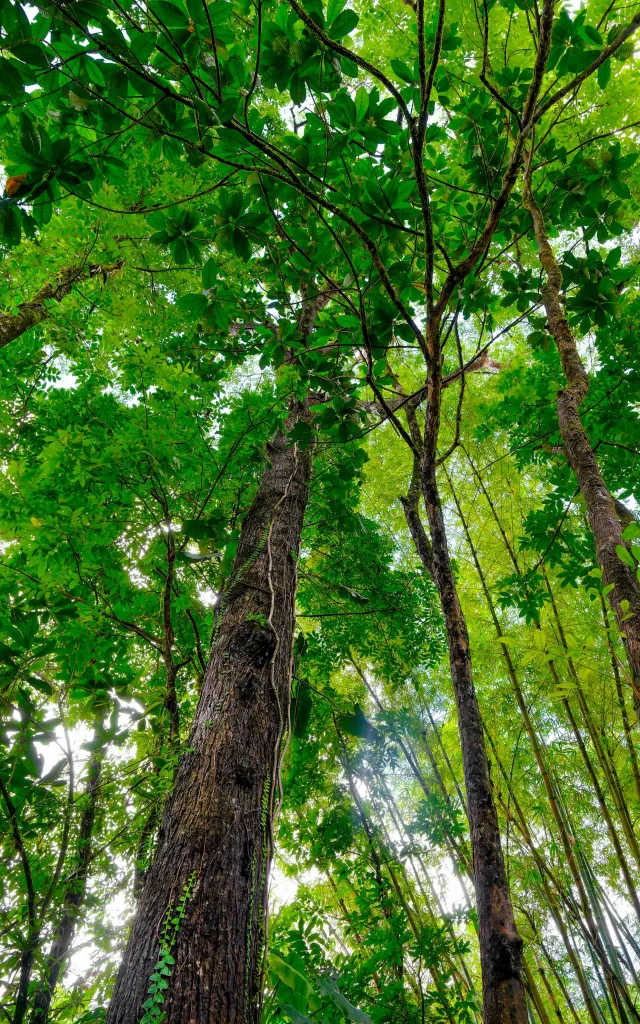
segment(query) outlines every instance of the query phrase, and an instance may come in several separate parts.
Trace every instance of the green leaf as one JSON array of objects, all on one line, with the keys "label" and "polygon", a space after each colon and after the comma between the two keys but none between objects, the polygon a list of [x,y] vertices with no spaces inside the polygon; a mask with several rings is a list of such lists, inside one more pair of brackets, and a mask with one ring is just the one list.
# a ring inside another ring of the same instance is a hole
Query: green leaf
[{"label": "green leaf", "polygon": [[232,237],[234,250],[237,256],[245,262],[249,260],[251,256],[251,246],[248,238],[245,232],[239,227],[234,228]]},{"label": "green leaf", "polygon": [[414,84],[415,80],[414,76],[407,64],[401,60],[397,59],[391,59],[390,65],[396,75],[403,81],[410,85]]},{"label": "green leaf", "polygon": [[599,86],[603,91],[606,87],[611,77],[611,60],[609,58],[600,65],[597,72],[597,81]]},{"label": "green leaf", "polygon": [[622,534],[622,539],[626,541],[635,539],[640,537],[640,523],[636,522],[630,522],[625,528]]},{"label": "green leaf", "polygon": [[43,679],[30,675],[28,681],[32,687],[47,696],[51,696],[54,692],[53,687],[48,682]]},{"label": "green leaf", "polygon": [[23,62],[32,68],[41,69],[49,69],[49,63],[45,54],[41,48],[34,42],[22,42],[11,46],[11,51],[17,59]]},{"label": "green leaf", "polygon": [[178,265],[184,265],[189,263],[189,251],[185,237],[180,236],[172,243],[171,248],[172,256]]},{"label": "green leaf", "polygon": [[340,66],[343,74],[347,77],[358,79],[359,75],[359,67],[355,62],[348,58],[343,57],[340,62]]},{"label": "green leaf", "polygon": [[369,95],[367,91],[364,87],[360,87],[357,91],[354,99],[356,115],[356,122],[359,123],[363,121],[369,109]]},{"label": "green leaf", "polygon": [[313,692],[308,684],[305,680],[299,680],[296,691],[296,695],[291,707],[291,714],[292,730],[295,737],[300,739],[306,736],[313,706]]},{"label": "green leaf", "polygon": [[0,204],[0,236],[10,248],[19,245],[21,237],[21,225],[19,211],[15,205],[2,201]]},{"label": "green leaf", "polygon": [[597,45],[601,47],[603,46],[603,40],[600,32],[594,27],[587,24],[584,28],[585,35],[593,42]]},{"label": "green leaf", "polygon": [[185,520],[183,523],[183,532],[187,537],[201,541],[209,540],[220,536],[220,525],[219,521],[202,520]]},{"label": "green leaf", "polygon": [[345,7],[347,0],[328,0],[326,14],[326,20],[327,24],[331,24],[335,20]]},{"label": "green leaf", "polygon": [[630,553],[626,547],[622,545],[616,545],[616,553],[621,561],[628,566],[633,569],[636,567],[635,562]]},{"label": "green leaf", "polygon": [[348,35],[356,28],[359,22],[359,18],[355,11],[348,9],[341,12],[335,20],[328,26],[327,33],[332,39],[339,40]]},{"label": "green leaf", "polygon": [[48,194],[45,193],[32,203],[32,215],[38,227],[43,228],[51,221],[53,210],[53,206]]},{"label": "green leaf", "polygon": [[274,953],[270,953],[268,958],[270,968],[285,985],[298,995],[305,999],[307,998],[311,988],[310,982],[293,967],[280,957]]},{"label": "green leaf", "polygon": [[306,88],[304,80],[299,74],[299,73],[296,69],[292,75],[289,85],[289,90],[292,102],[297,105],[299,105],[303,103],[306,97]]},{"label": "green leaf", "polygon": [[294,1024],[315,1024],[310,1018],[287,1002],[280,1002],[279,1005],[285,1016]]},{"label": "green leaf", "polygon": [[150,10],[157,18],[160,23],[170,29],[177,29],[186,28],[188,23],[188,19],[186,14],[179,5],[173,3],[168,0],[152,0],[148,5]]},{"label": "green leaf", "polygon": [[6,58],[0,56],[0,97],[13,98],[22,93],[23,81],[22,76],[15,66]]},{"label": "green leaf", "polygon": [[629,186],[624,182],[620,180],[612,178],[609,181],[610,188],[616,195],[623,199],[629,199],[631,196],[631,192]]},{"label": "green leaf", "polygon": [[244,209],[245,202],[243,194],[240,191],[224,192],[221,198],[221,205],[222,211],[227,220],[235,220],[240,217]]},{"label": "green leaf", "polygon": [[372,1024],[371,1018],[365,1013],[349,1002],[339,990],[335,983],[325,976],[318,977],[318,985],[322,993],[330,998],[331,1000],[353,1024]]},{"label": "green leaf", "polygon": [[217,265],[213,258],[209,258],[205,263],[202,269],[201,277],[203,289],[210,290],[215,287],[217,275]]},{"label": "green leaf", "polygon": [[356,703],[353,715],[340,715],[338,719],[341,730],[355,737],[375,741],[379,735],[378,731],[367,719],[360,705]]},{"label": "green leaf", "polygon": [[313,441],[315,437],[315,432],[312,426],[304,420],[298,420],[289,432],[289,439],[293,442],[300,442],[309,443]]},{"label": "green leaf", "polygon": [[197,319],[203,315],[208,306],[208,300],[206,296],[198,293],[193,293],[179,297],[176,302],[176,306],[185,312],[191,319]]}]

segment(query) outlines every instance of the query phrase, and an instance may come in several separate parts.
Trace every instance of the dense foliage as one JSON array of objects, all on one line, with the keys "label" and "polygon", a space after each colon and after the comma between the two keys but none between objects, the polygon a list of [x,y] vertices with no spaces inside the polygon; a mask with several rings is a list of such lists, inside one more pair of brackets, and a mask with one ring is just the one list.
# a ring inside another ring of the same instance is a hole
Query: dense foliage
[{"label": "dense foliage", "polygon": [[[290,701],[264,816],[276,830],[267,943],[260,946],[261,1017],[265,1024],[476,1022],[489,1015],[478,838],[469,754],[472,746],[491,776],[482,799],[498,811],[506,899],[525,947],[520,967],[529,1018],[541,1024],[625,1024],[640,1019],[640,494],[640,356],[638,92],[635,5],[496,0],[482,3],[338,0],[0,0],[0,145],[5,195],[0,201],[0,773],[0,1012],[11,1024],[101,1020],[109,1001],[178,767],[193,754],[191,727],[238,572],[233,559],[278,437],[311,461],[301,551],[285,551],[298,575]],[[154,973],[145,975],[144,1024],[160,1024],[198,879],[177,866]],[[466,626],[481,721],[480,736],[464,730],[470,699],[460,680]],[[271,626],[274,590],[268,575],[271,610],[247,615],[257,631]]]}]

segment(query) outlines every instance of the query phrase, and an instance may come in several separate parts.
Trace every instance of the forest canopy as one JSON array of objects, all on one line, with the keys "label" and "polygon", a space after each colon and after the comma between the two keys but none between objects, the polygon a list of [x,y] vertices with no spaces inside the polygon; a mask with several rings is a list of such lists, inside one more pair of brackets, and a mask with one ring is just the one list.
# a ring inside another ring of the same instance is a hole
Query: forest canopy
[{"label": "forest canopy", "polygon": [[626,1024],[640,1021],[640,263],[638,4],[616,0],[160,0],[0,0],[0,896],[0,1015],[10,1024]]}]

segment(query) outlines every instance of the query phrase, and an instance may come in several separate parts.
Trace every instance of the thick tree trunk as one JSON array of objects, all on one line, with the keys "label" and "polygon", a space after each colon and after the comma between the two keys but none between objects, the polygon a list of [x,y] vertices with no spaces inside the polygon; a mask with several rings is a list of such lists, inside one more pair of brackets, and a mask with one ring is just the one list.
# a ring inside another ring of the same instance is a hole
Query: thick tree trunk
[{"label": "thick tree trunk", "polygon": [[548,320],[548,328],[557,346],[568,386],[557,393],[558,422],[567,460],[574,473],[586,505],[604,585],[613,585],[609,597],[623,637],[631,673],[636,711],[640,715],[640,586],[633,570],[619,558],[615,548],[623,544],[616,500],[607,489],[592,447],[581,420],[579,409],[588,391],[589,378],[581,359],[561,302],[562,274],[547,237],[543,215],[531,192],[531,181],[526,180],[522,205],[532,214],[539,256],[546,278],[543,290],[543,299]]},{"label": "thick tree trunk", "polygon": [[64,899],[62,913],[54,932],[54,936],[47,961],[45,982],[35,995],[31,1019],[32,1024],[46,1024],[54,992],[72,945],[79,913],[85,898],[87,878],[91,855],[91,846],[101,774],[101,758],[99,754],[93,754],[89,763],[89,772],[84,797],[86,802],[81,816],[78,840],[76,867],[68,884]]},{"label": "thick tree trunk", "polygon": [[502,851],[497,813],[493,797],[481,715],[473,683],[468,631],[458,595],[449,553],[443,512],[437,480],[437,444],[440,423],[441,371],[439,362],[431,368],[421,474],[421,485],[430,529],[431,573],[439,594],[447,635],[451,675],[455,695],[462,752],[473,861],[483,993],[483,1013],[485,1024],[526,1024],[527,1012],[523,974],[522,942],[516,927]]},{"label": "thick tree trunk", "polygon": [[[244,521],[232,575],[225,595],[188,747],[179,765],[173,793],[165,809],[154,860],[148,872],[108,1015],[109,1024],[139,1024],[158,953],[163,922],[193,882],[172,953],[174,958],[162,1008],[165,1024],[232,1024],[259,1022],[267,889],[283,738],[288,721],[298,554],[312,458],[279,432],[268,449],[268,462],[255,499]],[[297,405],[288,423],[307,416],[306,407]]]}]

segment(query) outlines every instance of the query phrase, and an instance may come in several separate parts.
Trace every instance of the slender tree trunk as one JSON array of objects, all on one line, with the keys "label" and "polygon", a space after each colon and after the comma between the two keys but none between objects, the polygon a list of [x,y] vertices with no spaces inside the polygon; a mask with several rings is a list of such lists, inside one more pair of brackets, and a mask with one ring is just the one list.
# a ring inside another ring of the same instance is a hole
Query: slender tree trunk
[{"label": "slender tree trunk", "polygon": [[[282,743],[288,720],[298,551],[308,494],[311,457],[279,431],[268,448],[268,461],[255,499],[244,520],[232,575],[223,600],[209,662],[187,750],[178,767],[173,793],[165,809],[154,860],[148,871],[108,1015],[109,1024],[139,1024],[160,945],[160,933],[168,911],[179,902],[191,878],[193,886],[173,950],[174,959],[162,1007],[166,1024],[236,1024],[259,1021],[268,877],[272,846],[272,830],[279,789]],[[307,407],[297,403],[287,424],[308,416]]]},{"label": "slender tree trunk", "polygon": [[27,910],[27,927],[26,942],[20,958],[20,967],[14,1015],[12,1019],[13,1024],[22,1024],[28,1007],[28,993],[39,937],[39,928],[35,906],[35,891],[27,852],[22,837],[17,813],[9,792],[0,774],[0,789],[5,805],[17,852],[22,864],[25,883]]},{"label": "slender tree trunk", "polygon": [[525,959],[523,963],[525,978],[525,985],[533,1005],[542,1024],[551,1024],[545,1005],[532,973]]},{"label": "slender tree trunk", "polygon": [[[492,791],[481,715],[473,682],[468,632],[457,590],[449,553],[444,518],[437,479],[437,446],[440,426],[442,383],[439,354],[431,366],[428,389],[428,403],[421,466],[421,487],[429,523],[433,579],[438,591],[444,616],[449,652],[450,667],[457,709],[469,819],[478,920],[483,990],[483,1009],[485,1024],[526,1024],[527,1012],[523,974],[522,942],[516,927],[502,851],[497,813]],[[432,344],[431,350],[439,353],[439,346]]]},{"label": "slender tree trunk", "polygon": [[540,260],[546,279],[542,294],[550,332],[558,349],[568,386],[557,393],[558,422],[567,460],[574,473],[585,502],[604,585],[614,585],[609,595],[623,637],[631,672],[636,711],[640,710],[640,586],[633,570],[619,558],[616,548],[622,545],[622,530],[616,509],[616,501],[606,487],[593,449],[580,417],[580,407],[588,391],[589,380],[561,302],[562,274],[547,237],[543,214],[532,193],[530,177],[526,177],[523,203],[532,215]]},{"label": "slender tree trunk", "polygon": [[[577,701],[591,739],[595,753],[601,767],[632,855],[640,869],[640,850],[615,764],[610,754],[604,733],[598,729],[593,719],[572,658],[568,653],[568,646],[552,586],[546,572],[543,568],[545,584],[550,597],[552,609],[561,642],[567,653],[567,662],[576,690]],[[634,904],[639,912],[640,906],[636,900]],[[621,864],[626,879],[623,860]],[[585,762],[589,771],[588,758]]]},{"label": "slender tree trunk", "polygon": [[76,866],[69,880],[63,902],[62,913],[54,931],[54,935],[46,966],[46,980],[35,995],[31,1017],[32,1024],[46,1024],[53,995],[71,948],[81,907],[85,898],[87,878],[91,854],[91,848],[101,774],[101,757],[99,753],[94,753],[89,760],[89,771],[84,795],[85,805],[81,815],[78,839]]},{"label": "slender tree trunk", "polygon": [[[560,835],[566,860],[578,892],[590,939],[604,968],[608,984],[615,999],[616,987],[616,964],[610,960],[608,951],[612,949],[610,941],[606,941],[607,932],[603,918],[599,927],[596,919],[601,917],[597,895],[585,877],[584,866],[574,852],[573,848],[575,841],[570,829],[569,815],[561,799],[560,792],[545,763],[543,748],[528,710],[508,649],[501,644],[503,655],[526,731],[530,739],[537,765],[543,781],[549,805]],[[482,588],[498,637],[502,637],[502,631],[468,527],[451,480],[447,475],[448,482]],[[554,662],[550,660],[549,665],[555,684],[559,690],[560,683]],[[591,768],[579,731],[577,737],[581,752],[586,759],[587,767]],[[615,838],[614,847],[622,852],[617,841],[617,835],[613,829]],[[569,712],[571,724],[575,725],[566,700],[565,709]],[[603,798],[599,785],[595,795]],[[632,886],[631,892],[635,894],[630,873],[628,879]],[[607,810],[607,824],[613,826]],[[598,782],[593,775],[592,781]],[[602,942],[601,934],[606,937]]]},{"label": "slender tree trunk", "polygon": [[168,530],[167,537],[167,563],[165,583],[162,600],[163,604],[163,638],[162,651],[165,668],[166,684],[164,705],[169,717],[169,747],[172,751],[179,741],[180,719],[176,687],[179,668],[173,660],[173,648],[175,637],[172,619],[172,590],[174,582],[176,550],[174,538],[167,509],[166,514]]},{"label": "slender tree trunk", "polygon": [[501,803],[506,816],[515,823],[540,872],[541,879],[548,907],[565,946],[569,958],[579,983],[581,990],[592,1024],[602,1024],[597,1002],[592,997],[588,981],[582,966],[569,940],[568,932],[558,906],[558,899],[551,888],[551,884],[577,921],[580,922],[579,909],[572,898],[564,889],[561,882],[552,872],[547,862],[540,853],[534,842],[524,813],[513,789],[511,777],[502,763],[491,734],[487,732],[493,755],[503,778],[509,794],[509,800],[516,813],[515,818],[503,799]]}]

